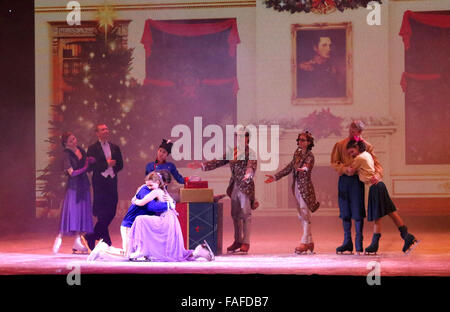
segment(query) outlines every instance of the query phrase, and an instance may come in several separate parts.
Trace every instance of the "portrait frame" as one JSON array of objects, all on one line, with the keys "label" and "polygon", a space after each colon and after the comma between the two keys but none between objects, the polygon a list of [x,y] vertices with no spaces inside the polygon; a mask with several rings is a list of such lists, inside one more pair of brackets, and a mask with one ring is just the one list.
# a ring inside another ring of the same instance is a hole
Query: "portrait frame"
[{"label": "portrait frame", "polygon": [[[349,105],[353,104],[353,77],[352,38],[352,26],[351,22],[344,22],[340,23],[318,23],[305,25],[301,24],[291,24],[292,53],[291,62],[292,90],[292,105],[331,105],[338,104]],[[325,34],[329,33],[330,37],[336,39],[338,45],[337,58],[340,66],[335,66],[343,70],[338,71],[341,83],[336,85],[336,95],[323,96],[320,91],[311,91],[315,94],[302,94],[301,78],[303,73],[298,65],[303,64],[308,60],[301,57],[306,49],[313,49],[311,45],[311,37],[320,36],[319,34]]]}]

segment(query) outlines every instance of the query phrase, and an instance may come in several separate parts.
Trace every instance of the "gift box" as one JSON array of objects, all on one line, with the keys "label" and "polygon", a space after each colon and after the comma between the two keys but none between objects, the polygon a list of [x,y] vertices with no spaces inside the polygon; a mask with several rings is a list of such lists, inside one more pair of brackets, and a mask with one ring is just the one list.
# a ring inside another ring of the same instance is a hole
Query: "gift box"
[{"label": "gift box", "polygon": [[207,188],[192,189],[190,188],[180,188],[180,202],[184,203],[187,202],[201,202],[199,203],[213,202],[214,200],[214,196],[213,189]]},{"label": "gift box", "polygon": [[222,203],[177,203],[176,208],[184,239],[184,245],[186,249],[194,249],[205,240],[207,241],[213,252],[216,255],[222,254],[222,237],[223,229],[222,225],[223,221],[223,207]]},{"label": "gift box", "polygon": [[186,181],[184,187],[189,189],[204,188],[208,188],[208,181]]}]

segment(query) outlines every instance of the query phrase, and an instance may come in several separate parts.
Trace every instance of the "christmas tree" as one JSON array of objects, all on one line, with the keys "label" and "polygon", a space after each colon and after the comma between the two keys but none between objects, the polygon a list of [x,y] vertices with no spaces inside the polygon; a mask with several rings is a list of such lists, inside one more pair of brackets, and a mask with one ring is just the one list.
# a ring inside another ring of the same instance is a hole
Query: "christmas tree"
[{"label": "christmas tree", "polygon": [[[139,98],[142,94],[140,85],[130,75],[133,49],[126,48],[122,44],[122,40],[114,27],[107,31],[98,30],[95,34],[95,40],[86,42],[78,42],[81,47],[79,67],[79,73],[66,81],[69,86],[69,92],[66,92],[62,104],[51,106],[54,118],[49,121],[50,125],[49,130],[50,136],[46,141],[51,145],[48,153],[49,163],[46,168],[40,170],[38,190],[47,201],[49,208],[58,208],[64,195],[67,178],[63,171],[62,163],[63,149],[60,142],[61,134],[66,131],[70,131],[77,137],[79,145],[86,150],[89,144],[93,143],[95,139],[94,131],[97,124],[104,123],[111,129],[111,139],[123,149],[137,134],[137,129],[133,129],[132,125],[139,119],[137,110],[133,107],[136,101],[143,102]],[[124,155],[125,167],[136,163],[128,156]],[[122,190],[130,194],[135,191],[136,185],[132,185],[129,189]],[[132,174],[138,169],[127,168],[128,174]],[[141,161],[139,170],[143,172]]]}]

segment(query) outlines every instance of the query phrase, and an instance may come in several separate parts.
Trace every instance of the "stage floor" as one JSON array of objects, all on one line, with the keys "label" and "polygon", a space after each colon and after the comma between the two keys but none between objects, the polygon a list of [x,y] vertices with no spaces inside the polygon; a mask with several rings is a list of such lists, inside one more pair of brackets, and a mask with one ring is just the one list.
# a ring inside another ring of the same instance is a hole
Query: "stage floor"
[{"label": "stage floor", "polygon": [[[86,262],[87,255],[71,255],[72,238],[65,237],[60,253],[56,255],[52,254],[51,249],[56,234],[41,228],[39,232],[17,235],[7,235],[0,238],[0,275],[47,274],[67,274],[76,266],[80,268],[80,274],[236,274],[343,275],[366,276],[372,269],[370,262],[375,261],[379,263],[382,276],[450,276],[450,216],[432,217],[404,217],[409,229],[421,242],[410,255],[404,255],[401,250],[403,244],[398,231],[389,218],[383,221],[384,230],[380,243],[380,250],[377,256],[351,255],[335,255],[335,248],[341,244],[343,236],[340,220],[335,217],[313,217],[313,236],[316,247],[315,254],[297,255],[292,252],[299,243],[300,235],[300,226],[297,217],[271,217],[255,216],[252,222],[252,241],[249,255],[218,255],[213,262],[199,261],[176,263],[100,261],[96,262]],[[224,216],[224,250],[232,241],[232,227],[230,217]],[[119,224],[116,219],[111,226],[114,246],[120,245]],[[364,246],[370,245],[372,225],[366,222],[364,234]]]}]

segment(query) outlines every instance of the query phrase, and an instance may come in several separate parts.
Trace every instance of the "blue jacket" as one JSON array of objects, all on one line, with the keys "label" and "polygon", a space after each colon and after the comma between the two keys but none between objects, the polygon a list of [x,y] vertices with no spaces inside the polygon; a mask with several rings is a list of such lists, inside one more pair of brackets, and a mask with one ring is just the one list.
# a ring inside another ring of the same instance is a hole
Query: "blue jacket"
[{"label": "blue jacket", "polygon": [[153,171],[168,170],[174,178],[179,184],[184,184],[184,178],[178,171],[176,167],[173,163],[170,162],[158,163],[156,161],[152,162],[151,162],[146,165],[145,175],[146,175]]},{"label": "blue jacket", "polygon": [[[121,225],[125,227],[131,227],[137,216],[142,215],[156,215],[166,211],[168,206],[166,202],[161,202],[154,200],[143,206],[138,206],[134,204],[131,204],[126,215],[125,215]],[[142,199],[152,191],[144,184],[140,189],[136,195],[136,199]]]}]

